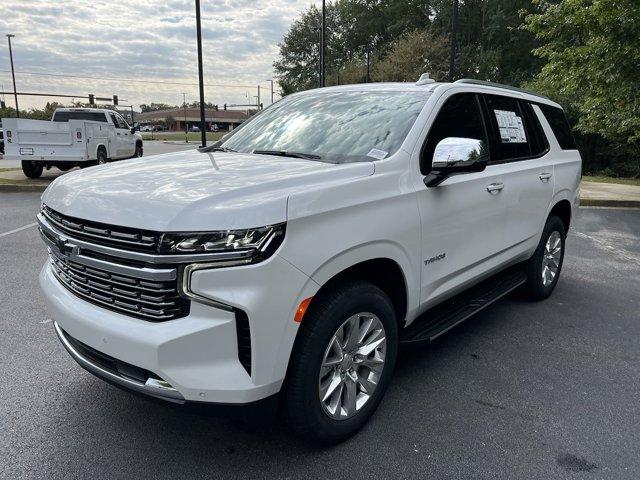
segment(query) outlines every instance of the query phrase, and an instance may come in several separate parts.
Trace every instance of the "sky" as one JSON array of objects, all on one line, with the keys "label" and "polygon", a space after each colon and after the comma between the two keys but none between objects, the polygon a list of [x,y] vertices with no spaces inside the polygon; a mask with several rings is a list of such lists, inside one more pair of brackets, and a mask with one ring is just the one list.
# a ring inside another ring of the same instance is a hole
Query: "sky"
[{"label": "sky", "polygon": [[[181,104],[184,91],[188,102],[198,100],[195,0],[0,0],[0,91],[12,91],[8,43],[5,34],[15,34],[12,45],[18,91],[82,95],[93,93],[97,96],[110,97],[117,93],[122,103],[137,105],[153,102]],[[261,87],[261,101],[267,106],[270,102],[270,84],[267,80],[273,78],[272,64],[278,53],[278,46],[293,20],[315,0],[201,0],[205,89],[205,100],[214,103],[255,103],[258,83]],[[40,107],[53,98],[18,97],[20,108]],[[13,96],[4,96],[8,106],[14,106]],[[76,77],[50,76],[65,75]]]}]

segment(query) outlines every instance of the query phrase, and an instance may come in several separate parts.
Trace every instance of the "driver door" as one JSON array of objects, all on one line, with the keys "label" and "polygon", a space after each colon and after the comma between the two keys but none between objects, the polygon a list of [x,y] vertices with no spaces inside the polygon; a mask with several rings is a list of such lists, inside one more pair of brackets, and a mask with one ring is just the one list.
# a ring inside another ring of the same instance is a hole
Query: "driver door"
[{"label": "driver door", "polygon": [[501,189],[504,179],[500,167],[490,165],[482,172],[454,174],[435,187],[425,187],[423,179],[430,172],[434,153],[438,144],[448,138],[481,140],[485,145],[489,144],[478,96],[474,93],[445,94],[439,101],[434,110],[438,112],[430,126],[420,153],[421,174],[416,183],[422,234],[421,301],[424,308],[470,285],[500,264],[500,253],[506,248],[504,236],[507,209],[506,198]]},{"label": "driver door", "polygon": [[112,157],[120,159],[132,157],[135,150],[135,139],[133,134],[131,134],[129,126],[122,116],[114,112],[110,113],[114,124],[116,132],[115,141],[117,148],[114,156],[112,153]]}]

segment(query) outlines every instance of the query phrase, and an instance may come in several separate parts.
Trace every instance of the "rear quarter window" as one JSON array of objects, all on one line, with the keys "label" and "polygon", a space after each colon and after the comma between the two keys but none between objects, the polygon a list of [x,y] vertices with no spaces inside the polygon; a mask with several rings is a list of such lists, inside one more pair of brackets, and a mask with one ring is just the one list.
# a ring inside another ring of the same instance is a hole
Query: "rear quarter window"
[{"label": "rear quarter window", "polygon": [[550,126],[560,146],[564,150],[576,150],[577,148],[575,140],[572,133],[571,128],[562,109],[543,104],[539,104],[539,106]]}]

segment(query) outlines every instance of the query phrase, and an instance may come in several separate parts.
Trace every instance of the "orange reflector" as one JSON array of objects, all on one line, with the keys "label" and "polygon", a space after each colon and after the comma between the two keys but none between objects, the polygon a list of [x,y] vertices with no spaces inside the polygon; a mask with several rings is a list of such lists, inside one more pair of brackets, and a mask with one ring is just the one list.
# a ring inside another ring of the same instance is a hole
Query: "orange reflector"
[{"label": "orange reflector", "polygon": [[301,323],[308,307],[313,297],[309,297],[301,302],[296,312],[294,317],[294,321],[297,323]]}]

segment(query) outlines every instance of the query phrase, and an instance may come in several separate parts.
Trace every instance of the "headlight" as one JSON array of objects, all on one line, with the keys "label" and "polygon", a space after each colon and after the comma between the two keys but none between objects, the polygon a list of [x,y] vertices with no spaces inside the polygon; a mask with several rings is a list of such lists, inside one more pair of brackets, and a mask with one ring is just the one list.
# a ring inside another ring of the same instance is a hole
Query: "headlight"
[{"label": "headlight", "polygon": [[[278,247],[284,238],[285,224],[279,224],[257,228],[211,232],[177,233],[168,233],[163,235],[160,245],[160,253],[175,255],[186,254],[193,255],[211,253],[231,253],[236,252],[238,258],[251,258],[250,263],[264,259],[271,255]],[[235,257],[234,255],[226,256],[225,257]]]}]

